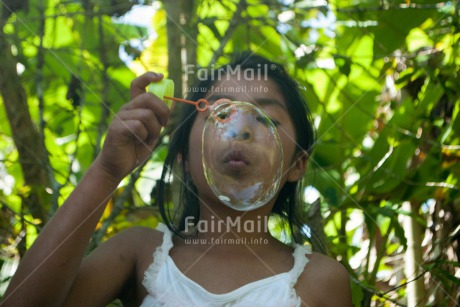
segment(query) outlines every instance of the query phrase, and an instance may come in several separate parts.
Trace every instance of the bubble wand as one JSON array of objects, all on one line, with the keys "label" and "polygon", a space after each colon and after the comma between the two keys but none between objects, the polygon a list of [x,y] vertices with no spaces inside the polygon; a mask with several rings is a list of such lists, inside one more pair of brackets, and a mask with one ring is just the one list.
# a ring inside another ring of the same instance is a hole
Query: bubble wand
[{"label": "bubble wand", "polygon": [[195,102],[190,100],[179,98],[172,97],[174,94],[174,84],[172,80],[168,79],[164,79],[160,81],[149,84],[148,90],[154,94],[162,100],[172,100],[171,108],[171,112],[173,110],[176,102],[180,102],[190,104],[195,106],[197,111],[202,112],[206,112],[209,108],[209,102],[205,99],[200,99]]}]

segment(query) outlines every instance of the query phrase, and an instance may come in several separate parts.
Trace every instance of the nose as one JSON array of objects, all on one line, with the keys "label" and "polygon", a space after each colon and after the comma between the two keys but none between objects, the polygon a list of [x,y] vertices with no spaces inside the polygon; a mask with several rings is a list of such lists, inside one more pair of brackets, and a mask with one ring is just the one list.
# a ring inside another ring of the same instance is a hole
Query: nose
[{"label": "nose", "polygon": [[229,133],[227,134],[229,139],[233,139],[241,141],[249,140],[252,138],[252,134],[249,130],[243,131],[239,131],[235,129],[233,129],[227,132]]},{"label": "nose", "polygon": [[240,137],[241,140],[249,140],[251,137],[251,133],[248,131],[243,131],[245,132],[241,132],[239,137]]},{"label": "nose", "polygon": [[235,116],[229,123],[228,131],[227,135],[229,139],[241,141],[248,141],[252,140],[254,132],[253,121],[249,116]]},{"label": "nose", "polygon": [[251,139],[252,133],[249,131],[237,131],[234,130],[230,131],[230,138],[235,139],[239,141],[246,141]]}]

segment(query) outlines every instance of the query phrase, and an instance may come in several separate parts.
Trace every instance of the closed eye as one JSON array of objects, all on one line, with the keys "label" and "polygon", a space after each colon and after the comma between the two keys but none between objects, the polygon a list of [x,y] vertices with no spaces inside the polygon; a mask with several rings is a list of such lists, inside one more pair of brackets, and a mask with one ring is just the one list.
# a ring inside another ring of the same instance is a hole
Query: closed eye
[{"label": "closed eye", "polygon": [[272,119],[268,117],[260,116],[256,118],[258,119],[257,120],[263,124],[263,125],[268,126],[269,124],[270,121],[275,127],[279,126],[280,123],[279,122]]}]

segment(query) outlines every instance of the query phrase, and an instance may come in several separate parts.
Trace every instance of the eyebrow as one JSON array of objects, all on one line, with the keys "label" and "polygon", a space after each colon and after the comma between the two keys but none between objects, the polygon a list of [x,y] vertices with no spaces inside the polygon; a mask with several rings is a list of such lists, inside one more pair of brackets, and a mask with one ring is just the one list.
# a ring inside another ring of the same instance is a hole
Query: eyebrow
[{"label": "eyebrow", "polygon": [[[264,97],[260,97],[262,98],[250,99],[253,101],[244,101],[246,102],[256,104],[254,105],[268,106],[272,105],[277,106],[285,110],[286,110],[286,106],[283,103],[276,99]],[[215,94],[216,95],[211,95],[208,99],[209,102],[212,103],[220,99],[228,99],[232,101],[236,101],[236,100],[233,96],[229,95]]]},{"label": "eyebrow", "polygon": [[285,110],[286,110],[286,106],[283,103],[276,99],[268,98],[258,98],[260,99],[255,99],[255,101],[257,104],[269,106],[267,105],[274,105],[279,107]]}]

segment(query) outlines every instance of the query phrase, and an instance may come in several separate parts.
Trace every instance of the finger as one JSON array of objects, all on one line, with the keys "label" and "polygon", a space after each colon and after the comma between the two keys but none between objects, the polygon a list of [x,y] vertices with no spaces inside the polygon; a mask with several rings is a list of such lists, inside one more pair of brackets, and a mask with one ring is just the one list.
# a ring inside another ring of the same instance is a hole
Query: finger
[{"label": "finger", "polygon": [[143,93],[135,98],[129,103],[123,106],[121,110],[122,111],[132,110],[137,109],[147,109],[152,111],[155,115],[162,126],[166,125],[169,119],[170,112],[168,106],[164,102],[154,95],[150,93]]},{"label": "finger", "polygon": [[146,88],[149,84],[153,82],[157,82],[163,79],[163,74],[151,72],[148,72],[134,79],[131,83],[130,89],[131,99],[135,98],[137,96],[146,92]]},{"label": "finger", "polygon": [[118,124],[118,129],[121,135],[130,139],[135,140],[136,143],[141,143],[145,142],[148,136],[148,131],[146,127],[142,121],[138,120],[126,120],[124,121],[120,121]]},{"label": "finger", "polygon": [[141,121],[146,128],[148,133],[148,135],[145,140],[148,144],[149,143],[156,139],[160,133],[161,129],[161,126],[155,114],[152,110],[148,109],[135,109],[131,110],[125,111],[119,113],[119,119],[123,121],[136,120]]}]

